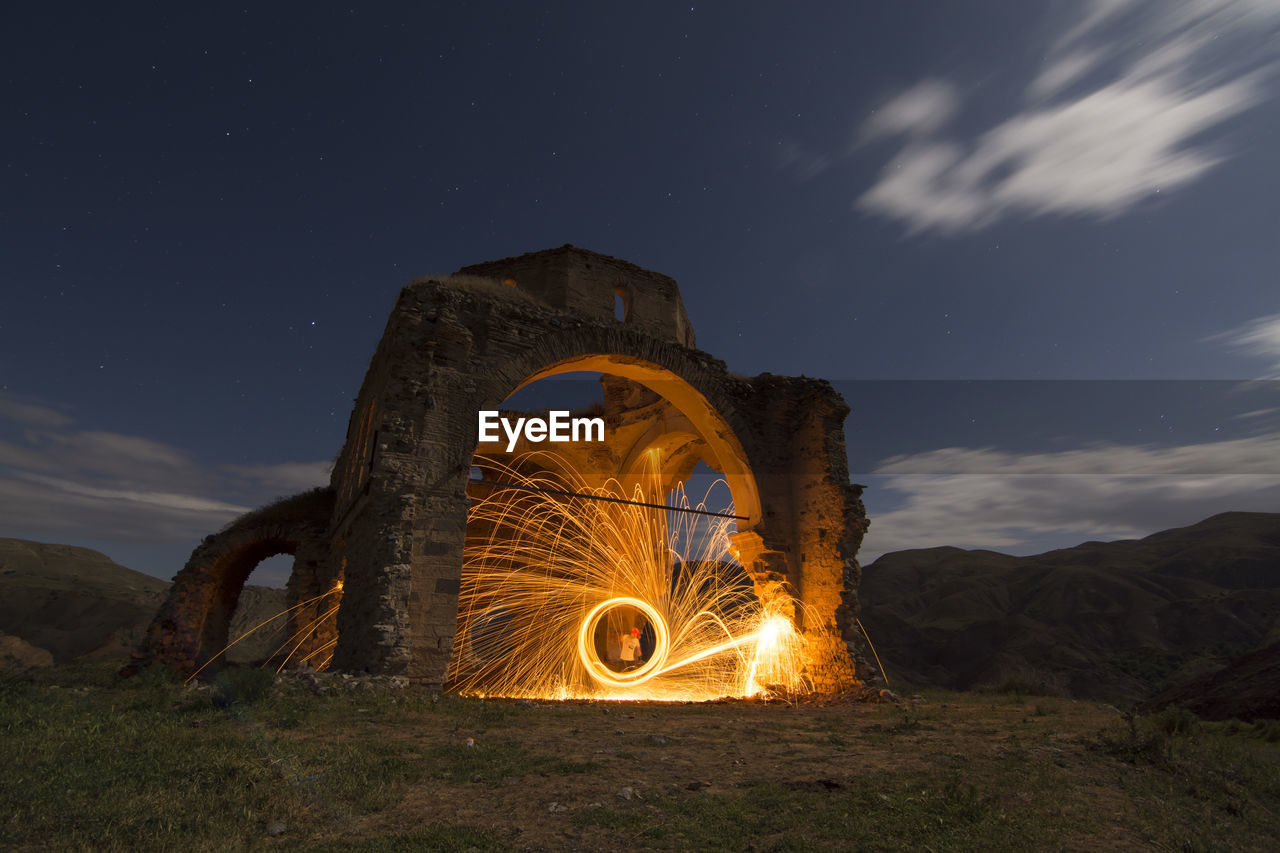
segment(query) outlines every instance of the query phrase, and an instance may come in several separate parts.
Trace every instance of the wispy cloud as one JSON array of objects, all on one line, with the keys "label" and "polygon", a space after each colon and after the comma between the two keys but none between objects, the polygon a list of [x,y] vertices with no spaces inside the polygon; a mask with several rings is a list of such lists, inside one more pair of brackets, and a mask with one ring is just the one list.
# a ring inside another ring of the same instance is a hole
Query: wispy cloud
[{"label": "wispy cloud", "polygon": [[182,449],[149,438],[102,431],[77,429],[73,419],[50,408],[0,397],[0,535],[45,534],[57,537],[150,544],[194,541],[256,505],[279,496],[295,493],[328,482],[329,462],[307,462],[249,465],[212,465],[199,462]]},{"label": "wispy cloud", "polygon": [[1204,341],[1222,344],[1248,355],[1269,361],[1270,374],[1262,378],[1275,379],[1280,377],[1280,314],[1274,314],[1253,319],[1233,329],[1209,337]]},{"label": "wispy cloud", "polygon": [[1082,215],[1106,218],[1123,213],[1145,198],[1184,187],[1225,159],[1226,152],[1206,141],[1205,134],[1264,99],[1264,86],[1280,55],[1274,36],[1280,31],[1280,4],[1262,0],[1101,0],[1080,4],[1079,17],[1047,48],[1045,64],[1026,87],[1020,109],[972,137],[954,130],[963,111],[955,86],[943,80],[928,80],[891,99],[861,127],[861,138],[902,137],[901,147],[873,185],[855,201],[857,209],[903,222],[910,233],[932,230],[954,233],[979,229],[1008,216]]},{"label": "wispy cloud", "polygon": [[829,168],[834,162],[832,157],[820,153],[808,151],[795,144],[788,144],[783,147],[780,159],[782,167],[793,173],[801,180],[808,180],[818,176]]},{"label": "wispy cloud", "polygon": [[48,427],[60,427],[68,425],[72,422],[71,417],[59,411],[40,405],[0,395],[0,419],[11,421],[15,423],[27,426]]},{"label": "wispy cloud", "polygon": [[19,472],[18,476],[27,481],[54,491],[86,498],[99,499],[137,504],[182,512],[230,514],[240,514],[248,512],[251,508],[199,496],[169,492],[147,491],[123,488],[97,487],[74,481]]},{"label": "wispy cloud", "polygon": [[1018,454],[991,449],[949,448],[886,460],[874,473],[884,479],[879,487],[903,498],[900,508],[874,516],[862,555],[866,560],[888,551],[944,545],[1018,551],[1033,547],[1055,535],[1073,540],[1133,538],[1230,510],[1280,511],[1280,432],[1243,439],[1161,448],[1138,446],[1103,446],[1063,452]]},{"label": "wispy cloud", "polygon": [[267,489],[277,489],[282,494],[289,494],[310,489],[328,482],[331,469],[331,463],[323,461],[295,462],[273,464],[227,466],[225,470],[247,481],[258,484]]},{"label": "wispy cloud", "polygon": [[1092,70],[1100,62],[1100,52],[1095,50],[1083,50],[1066,52],[1046,64],[1028,86],[1027,95],[1033,99],[1044,99],[1054,96]]},{"label": "wispy cloud", "polygon": [[861,142],[886,136],[909,135],[924,135],[936,132],[946,125],[962,106],[958,93],[949,82],[942,80],[926,80],[891,98],[863,125],[860,132]]}]

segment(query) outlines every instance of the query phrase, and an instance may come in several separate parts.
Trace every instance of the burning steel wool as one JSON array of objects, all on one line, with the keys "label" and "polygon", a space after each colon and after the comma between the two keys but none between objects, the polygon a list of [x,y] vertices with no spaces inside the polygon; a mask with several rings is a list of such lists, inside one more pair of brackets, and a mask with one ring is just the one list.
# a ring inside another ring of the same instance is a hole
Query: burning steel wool
[{"label": "burning steel wool", "polygon": [[[467,694],[510,697],[694,700],[806,689],[804,641],[790,619],[797,603],[783,593],[764,603],[756,596],[744,571],[730,556],[731,518],[678,511],[696,509],[706,513],[705,501],[692,508],[682,489],[675,491],[675,510],[662,506],[664,496],[638,485],[628,494],[616,480],[594,489],[550,454],[540,453],[505,464],[481,458],[476,463],[495,481],[471,508],[459,606],[459,625],[449,677],[455,689]],[[528,466],[535,456],[538,473],[522,473]]]}]

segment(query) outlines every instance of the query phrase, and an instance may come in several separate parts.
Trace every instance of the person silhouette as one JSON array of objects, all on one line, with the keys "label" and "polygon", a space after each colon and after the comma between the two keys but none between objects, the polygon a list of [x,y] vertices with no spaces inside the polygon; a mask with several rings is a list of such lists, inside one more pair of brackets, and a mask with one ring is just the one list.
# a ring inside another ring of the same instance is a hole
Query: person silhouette
[{"label": "person silhouette", "polygon": [[640,660],[640,628],[633,627],[629,632],[621,634],[621,658],[624,671],[632,670],[638,667]]}]

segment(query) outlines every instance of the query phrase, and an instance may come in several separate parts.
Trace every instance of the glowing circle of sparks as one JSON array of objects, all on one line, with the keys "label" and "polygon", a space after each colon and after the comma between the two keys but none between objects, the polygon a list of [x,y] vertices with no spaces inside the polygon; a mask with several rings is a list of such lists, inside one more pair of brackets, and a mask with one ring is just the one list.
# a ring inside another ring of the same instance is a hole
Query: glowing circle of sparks
[{"label": "glowing circle of sparks", "polygon": [[[628,687],[643,683],[658,674],[665,663],[670,650],[670,635],[666,622],[655,608],[643,600],[631,597],[617,597],[602,602],[594,607],[581,622],[578,638],[578,654],[587,671],[597,682],[609,687]],[[594,634],[596,626],[604,612],[622,606],[632,606],[646,615],[655,631],[655,648],[650,658],[643,666],[628,672],[615,672],[602,663],[595,651]]]}]

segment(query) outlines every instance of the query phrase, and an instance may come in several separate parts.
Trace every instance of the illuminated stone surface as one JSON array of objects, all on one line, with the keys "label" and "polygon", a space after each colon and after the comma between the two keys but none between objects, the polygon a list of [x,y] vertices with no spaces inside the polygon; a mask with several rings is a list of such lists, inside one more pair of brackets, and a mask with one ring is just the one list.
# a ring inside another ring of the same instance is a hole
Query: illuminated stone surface
[{"label": "illuminated stone surface", "polygon": [[[637,477],[644,453],[659,450],[664,480],[679,484],[702,459],[728,481],[740,521],[734,543],[762,598],[785,581],[813,622],[799,626],[815,651],[811,674],[819,689],[837,689],[855,683],[859,568],[855,557],[867,524],[858,486],[849,484],[843,422],[850,408],[827,381],[765,374],[749,379],[731,374],[724,363],[699,350],[674,280],[623,261],[567,246],[464,268],[453,276],[413,282],[401,291],[365,378],[328,489],[293,498],[244,517],[198,546],[152,626],[139,656],[191,672],[221,650],[240,587],[258,560],[275,552],[297,557],[289,588],[292,605],[344,583],[337,617],[312,626],[302,640],[308,652],[336,638],[333,668],[403,676],[426,684],[443,681],[454,641],[478,411],[498,408],[517,388],[550,375],[581,370],[605,372],[606,443],[556,444],[588,482]],[[292,625],[300,629],[324,610],[301,607]]]}]

